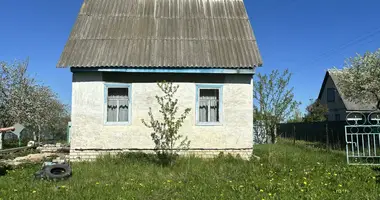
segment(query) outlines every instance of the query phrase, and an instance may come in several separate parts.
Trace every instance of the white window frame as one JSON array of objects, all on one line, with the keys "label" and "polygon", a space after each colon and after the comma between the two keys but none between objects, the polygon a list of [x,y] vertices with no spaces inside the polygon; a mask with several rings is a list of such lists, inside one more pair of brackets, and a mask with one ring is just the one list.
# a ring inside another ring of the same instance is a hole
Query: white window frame
[{"label": "white window frame", "polygon": [[[222,126],[223,124],[223,85],[219,84],[196,84],[196,104],[195,115],[196,125],[201,126]],[[199,110],[200,90],[202,89],[218,89],[219,91],[219,102],[218,100],[219,106],[219,110],[218,108],[219,116],[219,122],[200,122],[199,119]]]},{"label": "white window frame", "polygon": [[[104,120],[104,125],[130,125],[132,120],[132,86],[131,84],[123,83],[105,83],[104,86],[104,116],[103,114]],[[107,121],[108,103],[108,89],[110,88],[128,88],[128,121],[124,122],[109,122]]]}]

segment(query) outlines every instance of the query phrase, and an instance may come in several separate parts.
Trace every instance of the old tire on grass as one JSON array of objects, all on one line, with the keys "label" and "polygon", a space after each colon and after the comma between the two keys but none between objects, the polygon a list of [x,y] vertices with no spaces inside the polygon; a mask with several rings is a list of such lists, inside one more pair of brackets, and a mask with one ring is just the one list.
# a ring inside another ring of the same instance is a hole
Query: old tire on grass
[{"label": "old tire on grass", "polygon": [[46,178],[49,179],[64,179],[69,177],[72,175],[72,171],[71,167],[67,164],[55,164],[57,165],[46,166],[44,170]]}]

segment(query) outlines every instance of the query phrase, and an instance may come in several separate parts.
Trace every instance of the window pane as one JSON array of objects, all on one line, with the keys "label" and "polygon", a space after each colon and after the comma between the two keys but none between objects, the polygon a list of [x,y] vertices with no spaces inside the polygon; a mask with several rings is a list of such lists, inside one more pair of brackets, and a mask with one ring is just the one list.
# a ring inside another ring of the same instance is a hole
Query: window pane
[{"label": "window pane", "polygon": [[207,103],[209,102],[202,100],[200,100],[199,103],[199,121],[202,122],[207,122],[208,120],[208,105]]},{"label": "window pane", "polygon": [[199,122],[219,122],[219,89],[200,89],[199,106]]},{"label": "window pane", "polygon": [[330,102],[334,102],[335,100],[335,89],[333,88],[328,88],[327,91],[327,101]]},{"label": "window pane", "polygon": [[109,88],[108,91],[108,97],[111,98],[123,98],[128,97],[128,88]]},{"label": "window pane", "polygon": [[127,122],[128,120],[128,99],[123,99],[125,100],[119,100],[119,122]]},{"label": "window pane", "polygon": [[335,120],[338,121],[340,121],[340,114],[336,114],[335,116]]},{"label": "window pane", "polygon": [[219,104],[217,99],[213,100],[210,100],[210,122],[218,122],[219,120],[219,107],[218,103]]},{"label": "window pane", "polygon": [[219,89],[200,89],[200,97],[203,98],[214,98],[218,99],[219,97]]},{"label": "window pane", "polygon": [[107,108],[107,121],[110,122],[116,122],[117,120],[117,100],[112,100],[108,99]]}]

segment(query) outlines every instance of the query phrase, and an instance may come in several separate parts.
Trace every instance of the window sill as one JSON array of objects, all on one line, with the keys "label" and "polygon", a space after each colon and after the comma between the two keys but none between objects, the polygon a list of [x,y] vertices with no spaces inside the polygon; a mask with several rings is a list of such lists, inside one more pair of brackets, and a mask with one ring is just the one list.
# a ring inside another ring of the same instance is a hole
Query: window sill
[{"label": "window sill", "polygon": [[224,125],[220,122],[198,122],[197,121],[196,126],[222,126]]},{"label": "window sill", "polygon": [[105,122],[104,125],[107,126],[128,126],[132,124],[129,122]]}]

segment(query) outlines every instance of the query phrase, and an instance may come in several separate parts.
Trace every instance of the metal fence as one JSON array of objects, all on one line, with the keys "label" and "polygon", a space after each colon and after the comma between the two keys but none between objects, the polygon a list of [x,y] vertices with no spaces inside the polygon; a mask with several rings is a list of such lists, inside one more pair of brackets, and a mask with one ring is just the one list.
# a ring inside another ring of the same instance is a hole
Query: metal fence
[{"label": "metal fence", "polygon": [[380,112],[373,112],[369,113],[359,112],[349,112],[346,119],[348,124],[345,127],[346,155],[348,164],[357,165],[380,165]]}]

